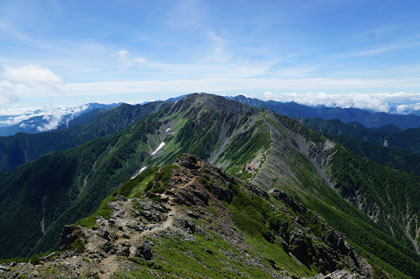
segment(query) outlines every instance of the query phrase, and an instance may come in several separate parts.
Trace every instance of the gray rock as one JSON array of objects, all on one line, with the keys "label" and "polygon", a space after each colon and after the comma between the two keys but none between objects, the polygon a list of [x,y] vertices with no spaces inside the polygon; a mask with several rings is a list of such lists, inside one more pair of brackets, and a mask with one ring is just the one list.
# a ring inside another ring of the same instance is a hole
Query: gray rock
[{"label": "gray rock", "polygon": [[104,252],[107,253],[111,251],[113,247],[112,243],[110,241],[106,241],[102,246],[103,247],[101,247]]},{"label": "gray rock", "polygon": [[128,241],[124,241],[124,242],[119,243],[116,254],[120,256],[127,257],[130,255],[130,248],[131,246],[129,242]]},{"label": "gray rock", "polygon": [[143,246],[138,247],[135,254],[136,257],[142,257],[146,260],[149,261],[153,259],[152,244],[150,241],[146,241],[141,245]]},{"label": "gray rock", "polygon": [[195,223],[188,219],[180,219],[179,222],[182,227],[186,229],[187,229],[188,232],[192,234],[196,231],[196,227]]},{"label": "gray rock", "polygon": [[365,279],[366,277],[356,273],[355,274],[351,274],[349,271],[345,270],[338,270],[327,275],[319,274],[312,278],[313,279]]},{"label": "gray rock", "polygon": [[160,217],[156,214],[151,211],[149,211],[145,210],[144,212],[143,210],[143,215],[148,221],[153,222],[158,222],[160,221]]},{"label": "gray rock", "polygon": [[10,267],[9,267],[5,265],[0,265],[0,270],[3,271],[10,271]]}]

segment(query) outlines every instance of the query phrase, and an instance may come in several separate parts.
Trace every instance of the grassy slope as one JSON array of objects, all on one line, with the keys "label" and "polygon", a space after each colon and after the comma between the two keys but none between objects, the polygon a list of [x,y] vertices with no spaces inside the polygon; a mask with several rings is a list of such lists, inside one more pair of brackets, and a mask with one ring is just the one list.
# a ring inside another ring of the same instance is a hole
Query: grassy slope
[{"label": "grassy slope", "polygon": [[[284,269],[297,276],[312,276],[320,272],[316,266],[300,264],[282,249],[281,236],[274,241],[266,241],[272,235],[279,235],[281,230],[284,234],[293,228],[292,218],[299,218],[310,226],[309,231],[314,234],[318,241],[325,236],[325,225],[313,218],[313,213],[305,210],[305,214],[295,211],[285,204],[272,198],[272,202],[282,209],[276,209],[264,199],[245,190],[244,185],[240,183],[232,186],[222,186],[228,188],[232,187],[234,195],[230,202],[224,202],[225,207],[221,216],[219,214],[220,210],[210,205],[205,210],[215,218],[225,218],[230,215],[238,229],[242,231],[249,246],[246,252],[260,259],[263,265],[268,269]],[[152,240],[156,243],[155,249],[154,268],[142,259],[136,258],[132,260],[138,264],[139,270],[128,272],[119,272],[115,278],[139,278],[157,277],[172,278],[249,278],[268,278],[269,276],[263,269],[243,263],[244,251],[230,244],[213,231],[207,229],[205,233],[194,233],[194,240],[186,241],[179,237],[172,238],[164,237]],[[171,166],[166,166],[162,168],[154,168],[125,183],[113,195],[123,195],[129,198],[144,198],[144,193],[150,190],[147,185],[153,179],[161,180],[163,185],[169,181]],[[97,216],[109,217],[107,203],[112,197],[105,200],[95,214],[79,221],[80,224],[90,227],[94,225]],[[195,220],[200,227],[213,227],[211,219],[204,218]],[[224,183],[220,181],[207,180],[203,177],[199,180],[207,187],[214,187],[212,183]],[[231,266],[240,272],[242,276],[232,271]],[[317,260],[315,257],[310,260]]]},{"label": "grassy slope", "polygon": [[[61,229],[65,224],[72,223],[84,216],[90,215],[99,205],[104,198],[117,188],[120,183],[127,180],[135,171],[143,166],[151,166],[171,161],[182,152],[195,153],[205,159],[210,155],[210,151],[221,145],[217,141],[218,132],[224,125],[227,131],[234,130],[239,123],[246,123],[254,110],[243,107],[238,107],[245,112],[228,112],[224,109],[220,110],[222,120],[215,118],[211,121],[207,121],[215,110],[208,110],[204,104],[196,103],[192,100],[186,100],[153,114],[129,127],[106,137],[89,142],[71,150],[53,153],[17,168],[6,175],[0,175],[0,209],[1,207],[0,220],[5,225],[0,228],[0,257],[22,256],[54,248]],[[156,157],[149,154],[159,145],[160,141],[164,141],[168,144]],[[166,125],[170,125],[176,134],[164,133]],[[45,225],[45,234],[41,229],[42,219]],[[201,131],[192,127],[202,127]],[[24,226],[28,230],[20,230]],[[27,242],[21,241],[26,238]]]},{"label": "grassy slope", "polygon": [[[296,147],[293,138],[293,131],[301,135],[315,143],[322,144],[325,138],[287,118],[280,117],[280,122],[273,122],[276,128],[281,133],[273,134],[273,146],[269,151],[270,155],[267,160],[267,165],[263,169],[255,181],[263,187],[276,187],[293,194],[295,198],[323,216],[329,224],[339,231],[345,234],[349,240],[356,246],[361,254],[370,259],[373,263],[382,268],[387,272],[394,275],[398,278],[402,278],[401,271],[414,277],[420,274],[420,257],[416,255],[412,248],[407,248],[407,241],[398,241],[390,235],[386,227],[375,225],[363,212],[342,198],[337,192],[329,186],[319,174],[319,172]],[[329,165],[339,167],[345,173],[357,180],[369,177],[378,170],[378,180],[366,187],[380,189],[382,185],[379,179],[383,172],[379,165],[374,164],[367,160],[365,165],[359,165],[351,166],[348,162],[352,159],[357,161],[362,159],[355,154],[351,154],[349,158],[335,156],[336,160]],[[407,179],[405,174],[394,171],[395,179],[399,179],[406,184],[403,189],[407,187],[416,188],[417,182],[413,183],[413,179]],[[396,191],[400,188],[397,184],[387,183],[389,187]],[[393,200],[401,206],[405,204],[405,200]],[[358,172],[359,176],[351,175],[352,167]],[[289,169],[278,168],[286,162]],[[372,164],[379,169],[366,168]],[[290,143],[284,143],[285,139],[289,138]],[[374,192],[370,192],[370,198],[374,197]],[[281,163],[275,159],[281,156]],[[271,177],[278,178],[271,181]],[[285,137],[284,133],[290,133]],[[417,199],[414,194],[413,200]],[[348,187],[352,186],[351,182]]]},{"label": "grassy slope", "polygon": [[[236,160],[245,166],[248,159],[265,152],[259,145],[246,144],[240,145],[234,144],[243,137],[263,142],[263,146],[272,146],[277,143],[267,139],[267,126],[260,124],[256,125],[258,118],[253,115],[257,112],[242,107],[230,113],[224,113],[226,108],[222,107],[219,118],[207,121],[215,112],[199,106],[180,101],[173,106],[151,116],[145,121],[141,121],[115,135],[91,142],[72,150],[50,155],[15,170],[12,175],[0,176],[2,184],[7,186],[0,190],[0,197],[6,194],[10,202],[12,194],[21,196],[21,202],[16,205],[2,201],[2,222],[15,226],[16,230],[4,231],[5,240],[14,240],[21,245],[18,249],[11,247],[8,255],[29,253],[28,247],[32,247],[35,239],[41,236],[40,224],[43,205],[39,202],[45,199],[45,192],[39,192],[39,188],[45,187],[52,192],[50,180],[63,184],[64,193],[59,195],[59,207],[47,205],[47,229],[46,234],[33,251],[51,249],[54,245],[56,237],[64,224],[74,222],[79,218],[93,213],[103,199],[114,190],[119,183],[126,180],[141,166],[151,166],[172,159],[182,152],[197,152],[203,157],[210,156],[209,149],[214,150],[223,145],[215,139],[217,132],[227,128],[223,137],[229,140],[224,149],[219,151],[220,156],[217,160],[217,164],[226,167]],[[269,181],[295,194],[295,197],[319,212],[335,227],[347,235],[351,241],[362,248],[367,256],[376,259],[378,265],[391,274],[400,274],[388,264],[396,264],[384,256],[399,251],[406,251],[404,247],[385,234],[355,207],[348,204],[335,192],[324,183],[313,167],[296,148],[293,142],[282,143],[277,155],[292,169],[294,175],[286,180]],[[281,125],[282,140],[286,141],[293,133],[300,133],[316,142],[321,141],[322,137],[287,118],[263,118]],[[397,267],[411,274],[418,272],[417,258],[409,251],[400,257],[403,262]],[[39,176],[31,180],[31,184],[18,184],[19,179],[25,181],[41,169],[51,169],[54,165],[57,169],[43,178]],[[27,224],[32,235],[28,237],[18,230],[19,222],[24,216],[33,222]],[[167,144],[160,156],[150,157],[150,152],[156,148],[160,140],[164,140]],[[176,135],[164,137],[162,133],[164,126],[170,124],[179,129]],[[11,211],[25,203],[21,216],[16,215]],[[69,178],[68,183],[60,180],[64,172]],[[78,196],[85,177],[87,182],[80,196]],[[28,239],[28,243],[21,243],[21,239]],[[51,196],[46,195],[46,206]],[[56,164],[61,161],[67,163],[71,168],[62,163]],[[384,238],[387,245],[379,241]],[[267,114],[260,111],[258,115]],[[12,188],[17,191],[6,190]],[[10,219],[10,215],[17,218]]]}]

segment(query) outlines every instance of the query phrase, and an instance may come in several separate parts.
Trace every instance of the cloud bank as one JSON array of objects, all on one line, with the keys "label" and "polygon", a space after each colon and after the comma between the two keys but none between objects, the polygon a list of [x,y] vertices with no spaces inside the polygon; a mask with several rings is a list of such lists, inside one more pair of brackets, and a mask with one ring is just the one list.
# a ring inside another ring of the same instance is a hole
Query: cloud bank
[{"label": "cloud bank", "polygon": [[370,110],[378,112],[391,112],[404,114],[419,110],[420,110],[420,93],[408,93],[404,92],[392,93],[367,93],[363,94],[359,93],[347,94],[329,94],[321,92],[319,93],[287,93],[277,94],[270,92],[265,92],[261,98],[265,100],[272,100],[284,102],[293,102],[311,106],[321,106],[347,108],[357,108]]},{"label": "cloud bank", "polygon": [[31,86],[56,86],[62,82],[60,77],[59,77],[50,70],[48,68],[37,65],[28,64],[22,67],[16,67],[6,66],[1,76],[6,80],[14,84],[19,84]]},{"label": "cloud bank", "polygon": [[[89,106],[85,104],[86,105],[75,106],[71,107],[67,106],[52,107],[44,109],[26,109],[25,111],[21,110],[19,112],[23,114],[15,115],[10,115],[7,119],[0,121],[0,126],[9,126],[18,124],[22,128],[29,126],[36,129],[37,131],[42,132],[48,131],[56,129],[61,125],[65,124],[67,125],[73,118],[89,108]],[[42,124],[35,127],[35,122],[30,118],[42,116]],[[10,111],[0,111],[3,115]]]},{"label": "cloud bank", "polygon": [[[107,96],[117,101],[126,101],[135,97],[145,100],[154,100],[158,94],[169,97],[194,92],[206,92],[225,95],[237,95],[242,94],[266,100],[270,99],[285,102],[294,101],[302,104],[314,106],[323,105],[333,107],[369,109],[375,111],[403,113],[408,113],[420,109],[420,93],[409,93],[420,87],[420,78],[363,79],[348,78],[250,78],[239,70],[229,73],[235,69],[224,69],[214,68],[215,72],[226,77],[178,79],[158,80],[138,80],[66,83],[56,74],[46,67],[30,64],[19,67],[6,66],[0,75],[3,79],[0,83],[0,105],[6,105],[15,104],[20,100],[27,98],[38,98],[47,100],[53,96],[64,96],[76,99],[88,97],[99,102]],[[161,65],[156,65],[141,57],[130,59],[128,50],[122,50],[118,53],[120,58],[132,61],[152,67],[166,68]],[[189,67],[184,65],[166,65],[170,70],[191,71]],[[394,91],[407,90],[402,92],[368,93],[384,91],[384,87]],[[53,117],[47,122],[56,123],[62,120]],[[9,123],[17,121],[13,119]],[[200,71],[199,67],[194,69]]]},{"label": "cloud bank", "polygon": [[18,102],[21,97],[26,96],[37,96],[41,97],[58,95],[62,93],[62,87],[64,83],[60,77],[47,68],[39,65],[28,64],[20,67],[5,66],[2,73],[0,75],[4,80],[0,80],[0,105],[10,105]]}]

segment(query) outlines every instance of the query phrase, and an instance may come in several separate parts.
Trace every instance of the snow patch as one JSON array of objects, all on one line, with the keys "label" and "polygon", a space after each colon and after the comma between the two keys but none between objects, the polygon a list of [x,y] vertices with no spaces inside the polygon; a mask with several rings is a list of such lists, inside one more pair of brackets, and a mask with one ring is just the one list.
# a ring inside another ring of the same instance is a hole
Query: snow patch
[{"label": "snow patch", "polygon": [[143,167],[137,171],[136,172],[130,179],[131,180],[135,178],[143,172],[147,167],[146,165],[145,167]]},{"label": "snow patch", "polygon": [[165,133],[169,133],[167,132],[171,130],[171,128],[167,128],[165,132]]},{"label": "snow patch", "polygon": [[155,151],[151,153],[151,155],[155,155],[160,149],[164,147],[165,143],[166,142],[162,142]]}]

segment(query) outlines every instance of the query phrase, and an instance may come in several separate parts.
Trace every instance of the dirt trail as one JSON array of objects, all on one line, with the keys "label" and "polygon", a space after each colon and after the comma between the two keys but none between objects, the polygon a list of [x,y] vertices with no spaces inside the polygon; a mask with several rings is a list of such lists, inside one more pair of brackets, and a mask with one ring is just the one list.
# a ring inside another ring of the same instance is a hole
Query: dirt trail
[{"label": "dirt trail", "polygon": [[[166,220],[158,224],[150,230],[146,230],[138,234],[137,234],[130,236],[129,242],[134,246],[138,246],[143,242],[144,238],[150,235],[155,234],[159,232],[167,229],[173,226],[174,220],[177,214],[176,208],[173,204],[169,207],[170,211],[167,213],[167,217]],[[172,199],[169,199],[169,204],[172,204]]]},{"label": "dirt trail", "polygon": [[[130,253],[130,257],[134,257],[136,251],[136,247],[139,247],[143,242],[146,237],[160,232],[165,230],[173,226],[176,215],[177,217],[177,212],[176,208],[171,197],[168,201],[170,211],[167,214],[167,218],[162,222],[158,224],[150,230],[146,230],[140,233],[131,234],[129,239],[121,238],[117,239],[114,243],[119,243],[123,241],[128,241],[131,245]],[[117,272],[119,269],[119,265],[115,255],[111,255],[101,261],[100,266],[101,271],[102,270],[106,272],[98,275],[101,278],[106,279],[110,279],[113,273]],[[125,213],[124,216],[126,219],[131,213],[133,206],[131,202],[128,202],[124,204]],[[165,198],[167,197],[164,193],[160,197]]]},{"label": "dirt trail", "polygon": [[[140,233],[132,233],[129,237],[129,239],[119,237],[114,243],[119,243],[124,241],[128,241],[131,245],[130,252],[130,257],[134,257],[136,252],[136,248],[141,246],[145,238],[154,234],[156,234],[169,228],[173,227],[175,219],[178,215],[177,208],[174,202],[174,198],[163,193],[160,198],[163,200],[167,199],[166,205],[169,209],[169,211],[166,215],[166,219],[163,221],[157,224],[149,230],[145,230]],[[116,255],[111,255],[102,260],[99,265],[101,270],[105,272],[99,275],[100,278],[106,279],[110,279],[113,273],[117,272],[120,266],[116,257]],[[122,208],[124,211],[124,219],[128,220],[133,218],[132,216],[133,205],[131,201],[127,201],[122,204]],[[189,181],[179,188],[184,188],[188,187],[197,181],[197,177],[195,177]]]},{"label": "dirt trail", "polygon": [[104,274],[100,274],[99,277],[105,279],[110,279],[113,273],[117,272],[119,267],[118,261],[117,263],[116,260],[116,255],[111,255],[103,260],[100,265],[105,272]]},{"label": "dirt trail", "polygon": [[[155,227],[150,230],[144,231],[138,235],[133,240],[132,242],[130,237],[130,243],[134,244],[138,244],[138,242],[143,240],[146,236],[154,234],[172,227],[176,216],[177,216],[177,211],[173,201],[173,197],[168,197],[165,193],[161,194],[161,199],[169,198],[167,203],[169,206],[170,211],[167,214],[167,219],[159,224]],[[196,182],[197,178],[196,177],[190,181],[181,187],[181,188],[185,188]]]},{"label": "dirt trail", "polygon": [[150,230],[146,231],[145,231],[140,234],[141,238],[144,238],[145,236],[160,232],[161,231],[165,230],[173,225],[176,213],[176,208],[175,206],[171,206],[170,209],[170,211],[167,216],[168,216],[166,220],[157,226]]}]

